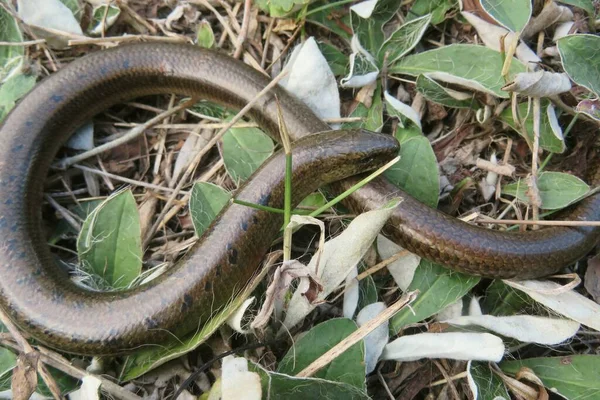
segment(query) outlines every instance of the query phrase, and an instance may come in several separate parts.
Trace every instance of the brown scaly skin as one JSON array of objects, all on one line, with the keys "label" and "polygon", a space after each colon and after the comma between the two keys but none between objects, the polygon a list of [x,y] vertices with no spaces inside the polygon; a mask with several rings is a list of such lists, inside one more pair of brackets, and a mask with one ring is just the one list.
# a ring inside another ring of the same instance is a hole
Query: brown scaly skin
[{"label": "brown scaly skin", "polygon": [[[221,54],[186,45],[136,44],[103,51],[81,58],[37,85],[8,116],[0,129],[0,304],[19,326],[46,344],[73,353],[101,355],[130,351],[145,345],[156,344],[194,329],[213,311],[224,304],[254,273],[282,223],[281,216],[235,205],[228,207],[184,259],[169,271],[150,283],[135,289],[116,293],[91,293],[75,286],[54,266],[41,229],[41,208],[43,184],[51,162],[62,143],[82,123],[110,105],[148,94],[173,93],[196,95],[235,108],[241,108],[269,83],[268,78],[239,62]],[[393,196],[402,196],[405,200],[396,210],[387,228],[396,241],[415,253],[458,270],[491,277],[533,277],[547,275],[585,255],[597,242],[598,228],[553,228],[529,233],[505,234],[468,225],[421,204],[382,178],[353,194],[347,202],[356,213],[379,207]],[[282,108],[286,124],[293,140],[297,140],[294,151],[294,194],[297,201],[320,186],[381,165],[399,151],[395,139],[361,131],[351,131],[308,136],[329,129],[309,109],[280,88],[275,89],[256,103],[250,114],[274,139],[278,140],[276,95]],[[282,207],[282,156],[278,153],[237,192],[238,199]],[[596,220],[600,215],[600,198],[597,194],[574,208],[570,218]],[[333,186],[339,191],[357,179],[353,178]]]}]

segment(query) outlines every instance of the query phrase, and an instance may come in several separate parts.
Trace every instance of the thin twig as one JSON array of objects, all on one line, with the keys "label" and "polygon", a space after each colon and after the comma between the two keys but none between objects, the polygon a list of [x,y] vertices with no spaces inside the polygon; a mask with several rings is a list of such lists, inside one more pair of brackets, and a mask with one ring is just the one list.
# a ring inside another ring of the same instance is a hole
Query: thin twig
[{"label": "thin twig", "polygon": [[56,163],[55,167],[59,169],[65,169],[74,164],[119,146],[132,140],[144,133],[149,128],[159,123],[169,116],[186,108],[191,106],[197,102],[197,98],[195,97],[187,101],[152,118],[145,123],[135,127],[124,135],[108,143],[103,144],[83,153],[70,157],[65,158]]},{"label": "thin twig", "polygon": [[390,257],[386,259],[364,271],[356,277],[356,280],[359,281],[377,272],[385,267],[390,264],[405,256],[411,253],[407,250],[403,249]]},{"label": "thin twig", "polygon": [[321,369],[343,353],[349,348],[361,340],[375,329],[394,315],[404,307],[414,301],[417,297],[418,291],[406,292],[397,302],[379,314],[373,319],[366,323],[357,330],[329,350],[296,375],[298,377],[308,377],[312,376]]},{"label": "thin twig", "polygon": [[43,39],[39,39],[35,40],[17,42],[1,41],[0,42],[0,46],[31,46],[41,44],[45,44],[47,40]]},{"label": "thin twig", "polygon": [[[91,168],[80,164],[75,164],[74,167],[79,169],[85,171],[102,176],[105,176],[109,178],[133,185],[146,188],[157,191],[161,191],[170,193],[174,192],[174,189],[141,181],[131,179],[127,178],[104,171],[96,169]],[[184,191],[180,191],[180,193],[188,194],[188,192]]]},{"label": "thin twig", "polygon": [[126,35],[126,36],[95,38],[79,38],[68,41],[69,46],[80,45],[91,45],[89,44],[104,46],[108,44],[112,44],[128,42],[156,42],[179,43],[191,43],[191,41],[178,36],[178,37],[155,36],[145,35]]},{"label": "thin twig", "polygon": [[239,58],[241,55],[243,50],[243,46],[247,36],[249,28],[250,16],[251,16],[252,0],[245,0],[244,5],[244,11],[241,29],[237,39],[236,48],[234,54],[234,58]]}]

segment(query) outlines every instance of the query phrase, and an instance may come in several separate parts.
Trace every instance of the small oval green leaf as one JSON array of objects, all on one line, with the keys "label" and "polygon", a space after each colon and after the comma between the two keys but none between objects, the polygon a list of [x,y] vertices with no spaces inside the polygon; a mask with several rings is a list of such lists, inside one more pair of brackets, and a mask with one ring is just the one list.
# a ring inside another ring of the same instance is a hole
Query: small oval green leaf
[{"label": "small oval green leaf", "polygon": [[77,250],[82,268],[100,278],[103,284],[113,288],[127,288],[141,272],[142,262],[141,235],[139,213],[131,190],[127,189],[113,194],[91,212],[85,220],[77,241]]},{"label": "small oval green leaf", "polygon": [[219,213],[227,204],[231,198],[231,194],[219,186],[211,183],[203,182],[199,182],[194,184],[190,198],[189,208],[196,235],[200,237]]},{"label": "small oval green leaf", "polygon": [[392,182],[403,189],[411,195],[433,208],[437,207],[439,196],[439,175],[437,161],[429,140],[423,136],[413,136],[402,142],[401,141],[400,160],[384,173],[387,178]]},{"label": "small oval green leaf", "polygon": [[[559,210],[579,200],[589,193],[590,187],[580,179],[575,176],[566,173],[556,172],[542,172],[538,178],[538,187],[542,203],[542,208],[546,210]],[[502,193],[516,197],[525,203],[530,205],[530,201],[527,195],[528,186],[525,180],[521,179],[518,182],[506,185],[502,188]]]},{"label": "small oval green leaf", "polygon": [[249,178],[254,171],[273,153],[274,145],[270,137],[257,128],[231,128],[223,137],[223,160],[227,171],[234,182],[239,183]]}]

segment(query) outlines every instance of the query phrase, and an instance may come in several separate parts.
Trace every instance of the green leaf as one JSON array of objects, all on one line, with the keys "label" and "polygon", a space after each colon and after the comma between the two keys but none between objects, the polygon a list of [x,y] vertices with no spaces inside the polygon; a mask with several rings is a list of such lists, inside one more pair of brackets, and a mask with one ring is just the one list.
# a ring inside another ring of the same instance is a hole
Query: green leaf
[{"label": "green leaf", "polygon": [[583,113],[600,122],[600,99],[587,99],[579,102],[576,108],[576,112]]},{"label": "green leaf", "polygon": [[584,10],[588,13],[589,16],[594,17],[596,13],[595,10],[594,4],[592,0],[556,0],[560,3],[572,5],[576,7],[580,8]]},{"label": "green leaf", "polygon": [[[360,15],[353,9],[351,16],[352,29],[360,44],[373,56],[377,54],[384,41],[383,25],[389,21],[400,7],[400,3],[396,0],[377,0],[375,7],[370,14]],[[354,4],[353,8],[357,6]]]},{"label": "green leaf", "polygon": [[323,42],[317,42],[318,46],[321,52],[327,61],[333,73],[337,76],[344,75],[349,62],[348,56],[347,56],[341,51],[336,47],[330,44]]},{"label": "green leaf", "polygon": [[239,183],[249,178],[256,169],[268,158],[273,154],[274,146],[273,142],[267,135],[257,128],[232,128],[222,137],[223,145],[223,158],[225,167],[228,173],[234,182]]},{"label": "green leaf", "polygon": [[358,303],[357,310],[360,310],[368,305],[372,304],[378,301],[378,289],[371,275],[370,275],[360,281],[359,282],[359,299]]},{"label": "green leaf", "polygon": [[491,285],[487,288],[481,304],[484,314],[488,314],[496,316],[509,316],[518,314],[532,304],[532,300],[522,292],[515,289],[503,283],[503,280],[494,280]]},{"label": "green leaf", "polygon": [[375,91],[374,91],[372,103],[370,108],[367,108],[363,103],[359,103],[349,116],[362,118],[362,120],[357,122],[343,123],[343,129],[349,129],[362,128],[377,132],[380,131],[383,125],[383,103],[381,93],[381,85],[378,83]]},{"label": "green leaf", "polygon": [[131,190],[122,190],[109,197],[101,204],[85,219],[77,241],[77,249],[81,267],[101,278],[103,282],[113,288],[127,288],[141,272],[142,262],[141,235],[139,215],[134,197]]},{"label": "green leaf", "polygon": [[197,45],[204,48],[211,48],[214,46],[215,38],[211,25],[208,21],[204,20],[198,24],[197,31]]},{"label": "green leaf", "polygon": [[249,370],[259,374],[261,378],[262,390],[263,394],[269,394],[269,399],[292,400],[323,399],[370,400],[370,398],[365,391],[359,389],[352,385],[340,382],[334,382],[317,378],[299,378],[265,370],[258,364],[249,362]]},{"label": "green leaf", "polygon": [[268,269],[263,269],[257,278],[252,280],[252,284],[246,285],[241,292],[233,297],[231,301],[213,313],[210,319],[200,325],[198,332],[184,338],[175,338],[172,342],[164,343],[159,347],[151,347],[145,348],[131,355],[126,358],[118,380],[125,382],[134,379],[167,362],[190,352],[195,349],[209,339],[243,303],[257,287],[268,271]]},{"label": "green leaf", "polygon": [[387,61],[387,65],[390,65],[410,52],[418,44],[426,30],[431,20],[431,14],[426,15],[412,20],[404,24],[391,34],[389,38],[385,40],[379,52],[378,57],[381,66],[386,53],[388,53]]},{"label": "green leaf", "polygon": [[7,79],[0,87],[0,120],[2,120],[14,106],[19,99],[27,93],[35,86],[36,80],[36,76],[17,74]]},{"label": "green leaf", "polygon": [[114,5],[110,5],[102,4],[94,7],[92,15],[92,19],[90,28],[89,32],[94,35],[101,35],[103,31],[103,25],[105,32],[116,22],[121,12],[120,8]]},{"label": "green leaf", "polygon": [[485,400],[489,400],[501,398],[510,399],[510,397],[502,380],[491,369],[488,363],[473,361],[469,370],[478,390],[478,394],[477,398]]},{"label": "green leaf", "polygon": [[61,0],[62,3],[69,8],[77,20],[78,21],[80,22],[83,14],[83,7],[78,0]]},{"label": "green leaf", "polygon": [[600,96],[600,52],[590,50],[600,48],[600,37],[593,35],[569,35],[558,40],[557,44],[559,52],[563,65],[565,71],[574,82],[594,92],[596,96]]},{"label": "green leaf", "polygon": [[531,17],[532,9],[532,4],[531,0],[481,0],[481,4],[484,10],[495,20],[508,29],[513,32],[521,32],[524,28]]},{"label": "green leaf", "polygon": [[515,374],[523,367],[532,369],[536,376],[540,378],[546,387],[553,390],[570,399],[597,399],[600,391],[600,379],[598,379],[598,371],[600,371],[600,356],[596,355],[571,355],[563,357],[553,357],[533,358],[521,360],[509,361],[505,361],[500,364],[500,368],[506,373]]},{"label": "green leaf", "polygon": [[470,108],[475,109],[480,108],[480,104],[473,96],[469,99],[460,100],[452,96],[450,91],[432,79],[422,74],[417,77],[416,86],[417,91],[419,92],[429,100],[439,104],[453,108]]},{"label": "green leaf", "polygon": [[198,182],[194,184],[190,198],[189,208],[196,235],[201,238],[202,235],[219,213],[227,204],[231,198],[231,194],[219,186],[205,182]]},{"label": "green leaf", "polygon": [[375,63],[375,61],[370,54],[365,54],[362,52],[355,52],[350,55],[346,76],[341,79],[341,85],[344,87],[356,88],[365,86],[374,83],[380,73],[379,69]]},{"label": "green leaf", "polygon": [[435,314],[464,296],[473,287],[479,282],[480,278],[459,273],[443,267],[423,259],[415,271],[414,279],[409,286],[407,292],[419,290],[418,296],[409,309],[404,309],[391,318],[391,327],[393,332],[397,333],[404,327],[410,324],[422,321],[427,318]]},{"label": "green leaf", "polygon": [[11,373],[13,369],[16,365],[17,357],[12,351],[6,348],[0,348],[0,390],[6,390],[10,389],[10,379]]},{"label": "green leaf", "polygon": [[312,3],[310,8],[306,14],[306,21],[319,26],[334,33],[349,43],[351,39],[351,27],[350,14],[347,9],[343,8],[346,3],[340,0],[341,6],[334,6],[337,4],[325,0]]},{"label": "green leaf", "polygon": [[402,142],[401,141],[400,160],[384,173],[387,178],[393,183],[405,190],[409,194],[431,207],[436,208],[439,196],[439,177],[437,161],[429,140],[426,137],[422,136],[412,137]]},{"label": "green leaf", "polygon": [[[449,74],[454,83],[495,95],[502,98],[508,98],[508,93],[501,90],[505,83],[501,74],[504,61],[504,54],[483,46],[467,44],[453,44],[406,57],[389,69],[390,73],[411,75],[416,76],[424,74],[433,78],[442,76],[446,82]],[[509,72],[509,77],[521,72],[526,72],[526,67],[519,61],[513,58]]]},{"label": "green leaf", "polygon": [[[24,46],[0,46],[0,81],[4,80],[10,73],[13,69],[20,67],[23,59],[24,51]],[[14,19],[4,8],[0,7],[0,41],[13,42],[22,42],[23,38],[17,23]]]},{"label": "green leaf", "polygon": [[[344,318],[335,318],[319,324],[314,327],[297,341],[280,362],[277,372],[293,376],[297,374],[356,330],[357,326],[354,321]],[[365,389],[364,342],[361,340],[316,373],[314,377],[331,381],[347,383],[363,390]]]},{"label": "green leaf", "polygon": [[[538,187],[542,203],[542,209],[549,210],[559,210],[579,200],[589,193],[590,187],[580,179],[575,176],[566,173],[556,172],[542,172],[538,177]],[[528,205],[530,201],[527,195],[528,186],[525,180],[521,179],[518,182],[506,185],[502,188],[502,193],[516,197]]]},{"label": "green leaf", "polygon": [[458,6],[458,0],[415,0],[412,5],[407,15],[407,20],[409,20],[420,17],[427,14],[432,14],[431,24],[435,25],[439,24],[445,20],[447,12],[451,9]]},{"label": "green leaf", "polygon": [[311,0],[257,0],[258,6],[264,11],[269,13],[271,17],[283,17],[298,9],[303,5],[308,4]]},{"label": "green leaf", "polygon": [[[564,141],[562,138],[556,136],[552,128],[548,115],[548,107],[552,106],[550,102],[542,99],[541,106],[540,137],[539,139],[540,147],[550,152],[557,153],[562,153],[566,148]],[[530,143],[533,143],[533,106],[526,102],[518,104],[518,110],[519,118],[526,118],[523,124],[524,128],[519,129],[513,118],[512,108],[508,107],[499,115],[499,119],[504,122],[523,137],[523,130],[524,130]]]},{"label": "green leaf", "polygon": [[318,192],[314,192],[301,201],[294,213],[299,213],[301,214],[306,211],[308,211],[303,209],[305,208],[311,210],[315,210],[327,204],[327,200],[322,193]]},{"label": "green leaf", "polygon": [[[58,385],[60,392],[66,394],[77,389],[80,381],[53,367],[47,365],[47,368],[54,380]],[[38,373],[38,386],[36,392],[48,398],[52,398],[52,393]]]}]

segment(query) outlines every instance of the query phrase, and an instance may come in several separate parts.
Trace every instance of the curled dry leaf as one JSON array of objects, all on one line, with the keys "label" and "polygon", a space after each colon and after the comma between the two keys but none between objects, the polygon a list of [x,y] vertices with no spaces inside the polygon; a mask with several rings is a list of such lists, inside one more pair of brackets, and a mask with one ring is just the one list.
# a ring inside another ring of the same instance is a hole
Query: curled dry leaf
[{"label": "curled dry leaf", "polygon": [[596,330],[600,330],[600,305],[572,290],[564,290],[564,287],[554,282],[531,280],[519,281],[503,280],[508,285],[524,292],[536,301],[554,311],[571,319]]},{"label": "curled dry leaf", "polygon": [[[489,48],[499,52],[509,47],[510,43],[513,43],[516,38],[516,34],[503,27],[491,23],[482,19],[470,12],[463,12],[461,13],[476,30],[484,44]],[[541,60],[534,51],[529,48],[524,42],[520,42],[516,49],[515,55],[519,60],[532,69],[537,69],[537,65]]]},{"label": "curled dry leaf", "polygon": [[387,344],[381,356],[381,360],[413,361],[425,358],[444,358],[462,360],[500,361],[504,354],[504,345],[501,339],[494,335],[486,333],[423,333],[401,337]]},{"label": "curled dry leaf", "polygon": [[[325,243],[322,254],[313,257],[308,265],[311,269],[311,273],[319,278],[323,288],[315,302],[310,302],[302,291],[306,288],[299,286],[295,291],[289,304],[283,325],[289,329],[299,322],[314,309],[317,302],[322,301],[342,283],[348,274],[362,258],[393,211],[399,204],[400,200],[393,200],[384,207],[367,212],[356,217],[341,235]],[[283,326],[279,333],[284,332]]]},{"label": "curled dry leaf", "polygon": [[241,306],[227,319],[227,323],[232,329],[241,334],[246,334],[250,333],[250,329],[245,329],[242,325],[244,316],[249,307],[254,303],[255,299],[254,296],[245,300]]},{"label": "curled dry leaf", "polygon": [[552,345],[561,343],[575,335],[579,329],[579,323],[570,320],[540,317],[539,316],[519,315],[502,317],[498,317],[490,315],[463,316],[447,320],[443,322],[453,325],[460,326],[478,325],[507,337],[511,337],[524,342],[530,342],[548,345]]},{"label": "curled dry leaf", "polygon": [[230,355],[223,359],[221,383],[221,399],[226,400],[242,399],[253,400],[260,400],[262,396],[261,378],[257,373],[248,371],[248,363],[246,359],[242,357],[235,357]]},{"label": "curled dry leaf", "polygon": [[544,71],[539,71],[530,73],[521,73],[517,74],[513,81],[504,86],[502,90],[510,92],[515,92],[525,96],[536,97],[546,97],[556,95],[570,90],[571,84],[569,77],[566,73],[555,73]]},{"label": "curled dry leaf", "polygon": [[303,264],[296,260],[293,260],[284,264],[276,269],[274,275],[273,280],[267,289],[265,300],[258,315],[254,319],[251,324],[252,329],[259,329],[266,326],[277,304],[282,304],[277,308],[281,309],[285,296],[293,280],[299,278],[306,278],[310,286],[316,286],[317,291],[322,287],[311,275],[311,269]]},{"label": "curled dry leaf", "polygon": [[526,39],[558,22],[564,22],[573,20],[573,13],[568,7],[560,6],[555,1],[545,1],[542,11],[535,17],[531,19],[521,34],[522,38]]}]

